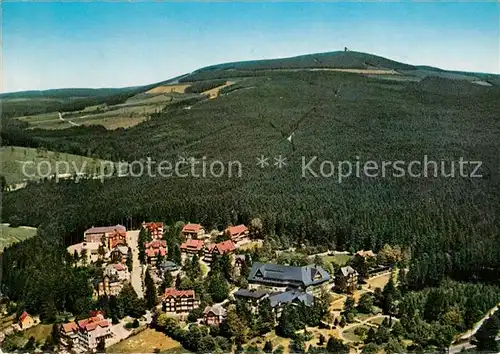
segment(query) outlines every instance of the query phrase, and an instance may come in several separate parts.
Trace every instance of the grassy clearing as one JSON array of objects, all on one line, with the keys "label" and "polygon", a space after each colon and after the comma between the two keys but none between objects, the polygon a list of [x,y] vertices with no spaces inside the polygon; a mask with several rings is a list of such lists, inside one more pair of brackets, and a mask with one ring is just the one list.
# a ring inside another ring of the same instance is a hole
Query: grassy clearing
[{"label": "grassy clearing", "polygon": [[[0,148],[1,171],[8,184],[14,184],[30,179],[40,179],[36,176],[44,176],[49,173],[53,175],[56,170],[56,162],[60,162],[59,174],[69,173],[74,174],[77,170],[87,173],[93,173],[97,167],[101,165],[102,160],[90,158],[78,155],[48,151],[43,151],[32,148],[19,147],[15,146],[5,146]],[[70,165],[66,172],[64,161]],[[81,170],[82,166],[85,169]],[[23,172],[23,165],[25,173]]]},{"label": "grassy clearing", "polygon": [[169,85],[159,86],[152,89],[146,92],[146,93],[151,94],[170,93],[175,92],[180,93],[184,93],[187,87],[191,86],[191,82],[186,84],[181,84]]},{"label": "grassy clearing", "polygon": [[156,348],[163,352],[165,351],[178,350],[182,352],[186,352],[182,347],[180,343],[160,332],[153,329],[148,328],[143,331],[120,342],[106,349],[106,353],[153,353]]},{"label": "grassy clearing", "polygon": [[[23,117],[17,119],[28,123],[33,128],[47,129],[51,130],[58,129],[65,129],[73,126],[69,121],[79,125],[101,125],[110,131],[119,128],[128,128],[136,125],[148,119],[151,114],[159,111],[168,104],[177,100],[182,97],[175,97],[171,94],[152,95],[148,94],[140,94],[131,98],[124,103],[111,106],[99,105],[89,106],[78,112],[64,114],[64,121],[60,120],[57,112]],[[176,96],[185,96],[178,94]]]},{"label": "grassy clearing", "polygon": [[385,318],[386,317],[380,316],[382,317],[378,317],[370,320],[368,322],[379,326],[381,325]]},{"label": "grassy clearing", "polygon": [[376,287],[382,288],[388,283],[391,276],[391,273],[390,273],[379,276],[375,277],[374,277],[370,279],[366,280],[366,282],[372,290],[373,289],[378,288]]},{"label": "grassy clearing", "polygon": [[284,347],[284,353],[289,353],[289,348],[288,348],[291,340],[288,338],[284,338],[277,335],[274,330],[265,335],[254,338],[249,341],[244,347],[248,347],[254,345],[259,346],[257,347],[263,348],[264,345],[266,341],[271,341],[274,349],[281,345]]},{"label": "grassy clearing", "polygon": [[259,240],[255,240],[257,241],[252,241],[239,246],[239,249],[245,251],[249,251],[258,248],[262,247],[262,242]]},{"label": "grassy clearing", "polygon": [[341,266],[343,266],[350,260],[352,256],[351,255],[343,254],[336,254],[338,255],[328,256],[324,256],[323,259],[332,263],[337,264]]},{"label": "grassy clearing", "polygon": [[8,224],[0,224],[0,253],[5,248],[15,243],[20,242],[36,235],[36,228],[26,227],[21,226],[14,228],[9,227]]},{"label": "grassy clearing", "polygon": [[209,270],[207,265],[203,263],[200,262],[200,266],[202,273],[203,276],[206,276],[208,274]]},{"label": "grassy clearing", "polygon": [[50,324],[40,324],[30,328],[23,332],[23,336],[27,339],[31,338],[29,337],[34,337],[37,342],[44,342],[51,333],[52,329],[52,325]]},{"label": "grassy clearing", "polygon": [[365,328],[367,332],[369,329],[369,327],[368,326],[360,325],[359,326],[355,326],[348,329],[344,331],[343,332],[342,334],[345,339],[355,342],[359,342],[363,340],[357,335],[353,332],[358,328]]}]

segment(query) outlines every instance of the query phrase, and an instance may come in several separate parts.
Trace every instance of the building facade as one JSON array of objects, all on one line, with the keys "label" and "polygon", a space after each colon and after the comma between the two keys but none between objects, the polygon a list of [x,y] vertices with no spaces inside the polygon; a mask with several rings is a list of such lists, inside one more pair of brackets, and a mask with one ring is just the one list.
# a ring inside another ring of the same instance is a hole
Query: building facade
[{"label": "building facade", "polygon": [[248,278],[249,286],[250,289],[267,289],[268,291],[283,292],[292,289],[296,289],[315,294],[317,294],[331,282],[331,276],[322,267],[314,265],[299,267],[266,263],[254,262]]},{"label": "building facade", "polygon": [[241,224],[242,225],[232,226],[228,227],[225,231],[233,242],[236,243],[242,243],[249,240],[249,230],[245,225]]},{"label": "building facade", "polygon": [[182,234],[188,239],[197,239],[202,237],[205,233],[205,231],[203,227],[199,224],[198,224],[189,223],[184,226],[182,230]]},{"label": "building facade", "polygon": [[181,252],[189,254],[197,254],[199,255],[202,251],[204,247],[205,244],[203,240],[189,239],[187,241],[180,246]]},{"label": "building facade", "polygon": [[220,305],[215,305],[213,306],[207,306],[204,311],[203,314],[203,320],[206,325],[209,325],[218,326],[225,320],[227,312],[225,308],[224,308]]},{"label": "building facade", "polygon": [[335,290],[343,292],[352,292],[357,289],[358,281],[358,272],[350,266],[346,266],[340,268],[337,272],[335,278]]},{"label": "building facade", "polygon": [[203,260],[209,263],[212,261],[212,258],[214,254],[220,256],[226,253],[233,253],[236,249],[235,245],[232,240],[228,240],[215,244],[210,244],[205,246],[204,249],[204,256]]},{"label": "building facade", "polygon": [[142,222],[142,227],[150,232],[153,240],[160,240],[163,238],[164,228],[164,224],[161,222]]},{"label": "building facade", "polygon": [[84,233],[84,240],[87,242],[95,242],[100,243],[104,235],[107,238],[113,233],[116,231],[121,232],[126,232],[126,230],[125,226],[119,224],[114,226],[94,227],[87,229]]},{"label": "building facade", "polygon": [[173,288],[167,288],[163,296],[163,305],[165,309],[165,312],[176,313],[187,313],[194,309],[198,308],[200,303],[199,297],[197,298],[194,290],[177,290]]},{"label": "building facade", "polygon": [[167,245],[165,240],[154,240],[150,242],[145,244],[145,254],[147,258],[147,262],[154,265],[156,262],[158,258],[158,256],[165,257],[167,253]]},{"label": "building facade", "polygon": [[104,318],[104,314],[100,313],[93,317],[92,317],[75,322],[70,322],[60,326],[60,339],[61,345],[68,349],[71,347],[80,351],[88,352],[96,350],[100,342],[105,342],[106,339],[112,337],[111,326],[111,320]]}]

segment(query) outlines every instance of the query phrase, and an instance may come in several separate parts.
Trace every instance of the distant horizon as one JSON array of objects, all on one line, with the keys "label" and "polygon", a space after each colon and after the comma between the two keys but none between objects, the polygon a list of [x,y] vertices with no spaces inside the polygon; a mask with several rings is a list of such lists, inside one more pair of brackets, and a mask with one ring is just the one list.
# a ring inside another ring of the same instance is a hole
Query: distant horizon
[{"label": "distant horizon", "polygon": [[284,58],[309,54],[342,51],[344,47],[416,66],[430,66],[446,70],[500,75],[500,40],[499,6],[496,2],[478,3],[196,3],[153,3],[143,2],[121,3],[24,3],[4,2],[2,6],[3,66],[2,93],[71,88],[116,88],[142,86],[167,80],[207,66],[231,62]]},{"label": "distant horizon", "polygon": [[[264,60],[278,59],[282,59],[295,57],[314,54],[318,54],[339,52],[344,50],[334,50],[327,52],[303,53],[291,56],[281,57],[254,59],[238,61],[224,62],[202,66],[191,71],[152,82],[146,82],[141,84],[124,86],[113,86],[91,87],[76,86],[58,87],[54,87],[42,89],[33,89],[13,91],[5,92],[1,92],[0,94],[6,94],[24,92],[37,92],[54,90],[75,89],[113,89],[130,88],[139,87],[147,85],[171,80],[176,77],[184,75],[203,68],[215,65],[240,62]],[[453,72],[459,72],[475,74],[500,75],[500,73],[495,73],[475,71],[467,71],[451,69],[424,64],[404,63],[415,66],[424,66],[433,67],[437,69]],[[358,52],[384,57],[375,53],[370,53],[354,50],[351,52]],[[387,57],[383,58],[394,60],[394,59]]]}]

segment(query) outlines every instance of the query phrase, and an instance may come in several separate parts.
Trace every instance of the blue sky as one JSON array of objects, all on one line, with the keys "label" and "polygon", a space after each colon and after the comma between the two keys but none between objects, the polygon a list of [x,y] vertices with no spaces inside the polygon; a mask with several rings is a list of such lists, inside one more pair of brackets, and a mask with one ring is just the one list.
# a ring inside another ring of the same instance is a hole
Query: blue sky
[{"label": "blue sky", "polygon": [[137,2],[27,3],[3,2],[2,9],[3,92],[68,87],[117,87],[154,83],[209,65],[233,61],[292,56],[309,53],[339,50],[346,46],[353,50],[368,52],[412,64],[426,64],[448,69],[500,73],[500,24],[498,3],[409,3],[296,3],[221,3]]}]

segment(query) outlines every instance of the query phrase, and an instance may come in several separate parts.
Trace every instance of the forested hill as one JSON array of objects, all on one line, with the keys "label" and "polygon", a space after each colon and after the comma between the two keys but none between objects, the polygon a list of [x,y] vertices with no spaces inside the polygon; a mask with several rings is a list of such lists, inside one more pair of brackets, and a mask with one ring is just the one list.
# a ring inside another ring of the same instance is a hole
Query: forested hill
[{"label": "forested hill", "polygon": [[258,60],[227,63],[205,67],[196,71],[199,72],[210,70],[258,70],[281,69],[318,68],[358,69],[380,68],[398,70],[409,70],[418,69],[415,66],[391,60],[386,58],[371,54],[353,51],[336,51],[330,52],[310,54],[287,58]]},{"label": "forested hill", "polygon": [[[80,238],[85,227],[128,222],[136,225],[144,220],[186,220],[221,229],[232,223],[247,222],[254,217],[262,218],[266,233],[284,246],[304,243],[337,249],[378,249],[386,243],[410,247],[413,255],[411,270],[412,284],[416,287],[436,283],[445,277],[498,280],[500,265],[500,224],[499,217],[500,193],[498,153],[500,149],[499,86],[483,86],[464,80],[426,78],[417,81],[401,74],[397,78],[373,77],[334,71],[227,70],[236,83],[225,88],[219,97],[170,105],[150,119],[132,128],[113,130],[79,127],[55,131],[45,130],[22,131],[33,141],[51,150],[94,156],[108,160],[167,160],[175,163],[181,156],[199,159],[242,162],[242,177],[112,178],[103,183],[96,180],[55,184],[48,182],[3,195],[2,221],[37,226],[51,222],[67,240]],[[335,177],[302,176],[301,159],[318,156],[313,168],[317,173],[322,161],[393,161],[422,161],[425,155],[436,161],[445,161],[447,174],[451,163],[461,160],[482,161],[481,178],[441,177],[412,178],[352,176],[339,182]],[[256,157],[268,157],[269,167],[261,168],[256,165]],[[286,158],[286,166],[280,169],[273,164],[280,155]],[[285,138],[294,131],[294,149]]]}]

